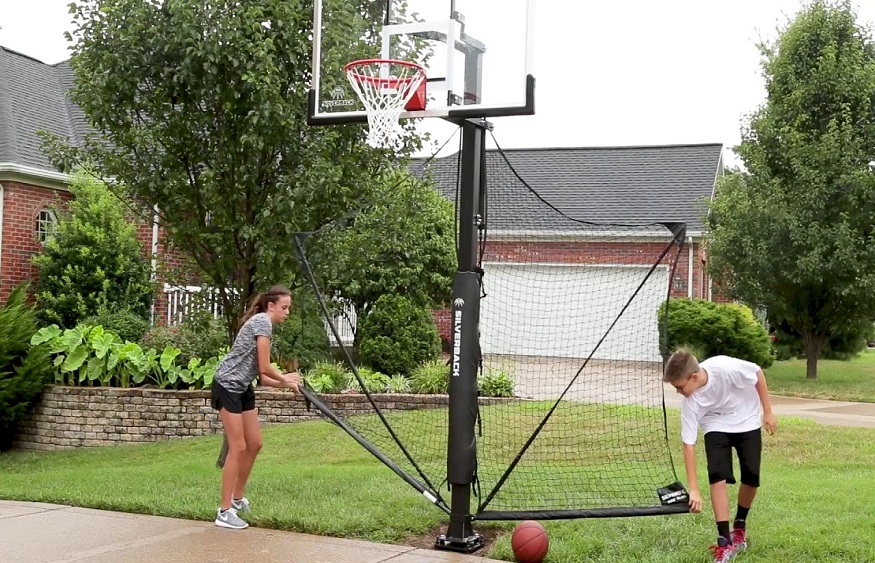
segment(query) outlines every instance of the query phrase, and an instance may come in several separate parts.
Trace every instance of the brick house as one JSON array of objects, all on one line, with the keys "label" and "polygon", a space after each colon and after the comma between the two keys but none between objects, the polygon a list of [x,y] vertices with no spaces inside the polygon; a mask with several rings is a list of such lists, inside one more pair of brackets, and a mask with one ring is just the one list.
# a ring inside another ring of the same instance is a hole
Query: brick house
[{"label": "brick house", "polygon": [[[89,129],[83,113],[65,95],[73,85],[74,75],[68,62],[48,65],[25,55],[0,47],[0,185],[0,303],[4,302],[16,285],[34,279],[35,271],[31,264],[31,257],[40,251],[42,243],[51,232],[56,219],[55,209],[72,198],[68,188],[69,177],[55,169],[40,149],[39,131],[46,131],[69,138],[74,143],[82,140]],[[143,248],[143,259],[151,263],[154,271],[158,266],[179,267],[184,263],[179,253],[164,248],[162,231],[157,224],[138,223],[138,235]],[[159,290],[155,302],[155,320],[166,319],[167,300],[164,291]]]},{"label": "brick house", "polygon": [[[494,295],[483,300],[481,314],[481,344],[484,354],[539,355],[545,350],[556,356],[570,355],[580,345],[569,342],[566,332],[587,333],[577,324],[582,319],[613,319],[625,303],[630,303],[612,332],[617,334],[613,352],[609,343],[598,348],[609,358],[652,361],[658,332],[643,327],[656,327],[657,309],[666,296],[711,299],[715,296],[713,280],[707,275],[703,217],[706,202],[714,197],[716,181],[723,172],[723,144],[693,144],[689,145],[520,149],[487,151],[488,235],[484,248],[485,291]],[[661,264],[631,302],[631,295],[666,245],[668,230],[620,226],[680,221],[686,224],[685,246],[677,260],[672,279],[669,265]],[[453,201],[457,155],[450,155],[431,165],[442,192]],[[434,312],[445,343],[449,335],[450,311]],[[507,326],[524,327],[549,319],[527,335],[523,329],[507,330]],[[592,345],[605,331],[593,328]],[[558,208],[567,216],[562,219],[550,206]],[[578,222],[599,224],[581,229]]]}]

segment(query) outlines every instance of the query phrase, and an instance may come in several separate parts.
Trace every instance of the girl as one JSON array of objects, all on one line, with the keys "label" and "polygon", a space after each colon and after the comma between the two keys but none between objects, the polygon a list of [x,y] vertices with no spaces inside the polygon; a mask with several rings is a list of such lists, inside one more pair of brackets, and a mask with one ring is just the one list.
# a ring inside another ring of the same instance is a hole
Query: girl
[{"label": "girl", "polygon": [[262,446],[262,437],[255,405],[254,381],[258,376],[262,385],[299,391],[301,382],[298,373],[281,373],[271,365],[270,357],[272,325],[286,320],[291,306],[291,293],[286,287],[277,285],[256,296],[242,319],[243,323],[230,350],[217,367],[212,386],[212,407],[219,411],[228,448],[222,474],[222,498],[215,522],[217,526],[234,529],[244,529],[249,525],[238,516],[238,511],[250,510],[250,502],[244,495],[244,489],[258,453]]}]

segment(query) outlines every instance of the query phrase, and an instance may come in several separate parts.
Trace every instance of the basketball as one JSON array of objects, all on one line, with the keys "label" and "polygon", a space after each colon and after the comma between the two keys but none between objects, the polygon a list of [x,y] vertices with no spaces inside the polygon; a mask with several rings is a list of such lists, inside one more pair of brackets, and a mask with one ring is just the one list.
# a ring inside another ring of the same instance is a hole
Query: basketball
[{"label": "basketball", "polygon": [[518,563],[541,563],[546,556],[549,548],[549,540],[545,529],[540,523],[530,520],[522,522],[515,527],[512,534],[512,540],[511,544],[513,552]]}]

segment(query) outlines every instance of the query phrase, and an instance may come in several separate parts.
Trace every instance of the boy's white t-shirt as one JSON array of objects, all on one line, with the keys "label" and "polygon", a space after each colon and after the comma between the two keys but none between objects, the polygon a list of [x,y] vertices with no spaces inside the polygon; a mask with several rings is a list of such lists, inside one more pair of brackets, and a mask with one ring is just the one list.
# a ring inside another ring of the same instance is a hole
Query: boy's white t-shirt
[{"label": "boy's white t-shirt", "polygon": [[737,433],[751,431],[761,427],[761,403],[755,387],[760,367],[756,364],[743,360],[727,356],[714,356],[700,363],[700,369],[704,369],[708,375],[708,382],[683,400],[681,406],[681,436],[683,444],[696,445],[699,426],[706,433],[714,431],[732,433]]}]

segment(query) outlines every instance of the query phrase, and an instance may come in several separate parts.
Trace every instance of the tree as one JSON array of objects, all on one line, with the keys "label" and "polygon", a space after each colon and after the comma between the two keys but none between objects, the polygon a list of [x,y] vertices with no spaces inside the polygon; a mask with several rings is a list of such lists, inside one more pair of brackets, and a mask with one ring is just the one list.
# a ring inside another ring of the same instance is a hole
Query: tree
[{"label": "tree", "polygon": [[[311,53],[312,9],[310,3],[281,0],[235,1],[166,0],[160,3],[137,0],[86,0],[71,7],[76,26],[69,40],[73,42],[71,63],[77,77],[71,98],[80,106],[97,133],[75,148],[59,137],[45,136],[44,148],[62,170],[86,162],[103,177],[112,177],[123,199],[138,202],[137,211],[157,209],[172,246],[185,250],[220,297],[231,332],[250,297],[268,284],[292,279],[295,271],[294,233],[313,230],[343,213],[352,201],[368,195],[373,178],[385,167],[419,147],[419,139],[410,135],[404,154],[390,155],[367,147],[363,125],[311,127],[306,124]],[[327,32],[338,64],[365,47],[365,22],[374,20],[363,17],[347,26],[337,26]],[[374,10],[379,2],[360,0],[362,13]]]},{"label": "tree", "polygon": [[57,231],[46,242],[44,249],[31,260],[37,269],[36,302],[40,319],[45,324],[56,323],[62,328],[71,328],[84,319],[102,311],[109,312],[128,311],[148,320],[154,292],[149,265],[137,236],[136,227],[127,220],[125,207],[103,184],[84,172],[73,175],[70,190],[74,197],[67,210],[59,209]]},{"label": "tree", "polygon": [[819,0],[802,10],[773,45],[761,45],[768,100],[751,118],[738,151],[749,173],[725,177],[718,185],[716,201],[712,203],[709,216],[711,269],[734,298],[764,308],[802,335],[807,358],[807,378],[816,378],[818,356],[831,335],[875,316],[875,176],[867,167],[875,152],[875,45],[866,31],[859,26],[848,1],[833,5]]},{"label": "tree", "polygon": [[26,293],[25,286],[19,286],[14,289],[4,305],[0,307],[0,451],[8,450],[11,446],[22,418],[30,411],[39,398],[45,386],[51,379],[52,367],[48,348],[44,345],[30,346],[31,338],[37,330],[37,321],[33,310],[26,302]]},{"label": "tree", "polygon": [[423,307],[439,307],[449,303],[455,266],[454,207],[431,184],[415,178],[405,170],[395,170],[386,174],[382,181],[384,194],[352,218],[349,225],[326,233],[327,255],[313,260],[315,273],[323,280],[323,291],[354,306],[360,318],[366,316],[380,297],[389,294],[403,295],[412,302]]}]

